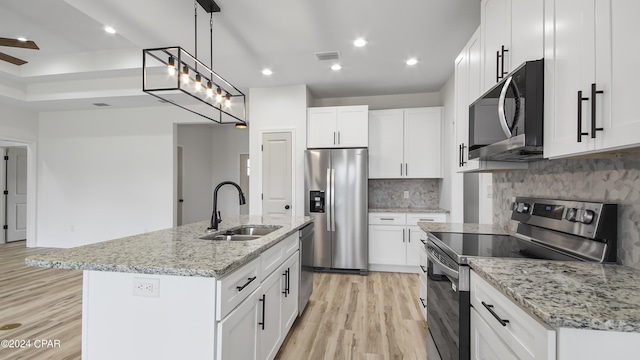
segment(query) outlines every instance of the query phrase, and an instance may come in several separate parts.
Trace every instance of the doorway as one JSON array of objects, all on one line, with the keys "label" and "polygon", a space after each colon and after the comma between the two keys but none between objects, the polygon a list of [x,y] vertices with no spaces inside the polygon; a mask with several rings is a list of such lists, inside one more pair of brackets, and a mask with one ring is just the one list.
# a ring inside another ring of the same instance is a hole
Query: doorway
[{"label": "doorway", "polygon": [[274,132],[272,133],[263,133],[262,139],[262,214],[265,216],[269,215],[274,216],[291,216],[296,213],[293,208],[292,193],[293,189],[292,184],[292,136],[291,132]]},{"label": "doorway", "polygon": [[0,243],[22,241],[27,239],[27,189],[28,167],[28,154],[27,145],[8,141],[0,141],[0,147],[4,162],[0,172],[1,176],[4,193],[4,198],[0,207],[0,217],[3,227],[0,238]]}]

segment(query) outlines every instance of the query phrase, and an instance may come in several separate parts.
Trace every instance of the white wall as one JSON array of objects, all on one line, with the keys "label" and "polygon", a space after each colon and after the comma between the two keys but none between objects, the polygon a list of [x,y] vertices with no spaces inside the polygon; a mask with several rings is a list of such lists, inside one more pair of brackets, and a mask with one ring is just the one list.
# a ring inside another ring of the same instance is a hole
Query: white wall
[{"label": "white wall", "polygon": [[310,106],[318,107],[327,106],[368,105],[370,110],[405,108],[421,107],[442,106],[442,102],[440,92],[433,92],[429,93],[405,94],[376,96],[354,97],[334,98],[314,99]]},{"label": "white wall", "polygon": [[79,111],[45,112],[40,114],[37,171],[37,246],[72,247],[170,227],[174,224],[175,183],[174,178],[174,160],[176,139],[174,133],[174,122],[206,122],[199,117],[176,107],[163,106],[154,108],[108,109]]},{"label": "white wall", "polygon": [[213,148],[212,144],[214,125],[206,124],[181,124],[176,127],[177,131],[177,145],[182,147],[183,160],[182,164],[183,168],[182,186],[183,190],[182,197],[184,199],[182,215],[183,224],[187,224],[208,219],[210,218],[212,203],[209,195],[212,190],[213,182],[212,178],[213,174]]},{"label": "white wall", "polygon": [[[213,187],[223,181],[233,181],[240,186],[240,165],[239,158],[240,154],[249,154],[249,129],[237,129],[231,125],[222,125],[214,127],[212,134],[213,167],[212,178],[212,187],[205,194],[209,194],[208,201],[208,212],[207,217],[210,219],[212,207]],[[229,216],[240,215],[240,210],[239,199],[237,190],[232,185],[225,185],[218,191],[218,209],[221,213],[223,219]],[[247,204],[242,206],[250,206],[251,199],[247,198]]]},{"label": "white wall", "polygon": [[293,154],[292,159],[294,163],[293,173],[294,179],[293,193],[294,197],[294,215],[304,215],[304,151],[306,147],[306,112],[308,101],[310,97],[306,85],[294,85],[280,87],[262,88],[251,88],[249,94],[250,104],[249,108],[250,152],[251,163],[250,192],[250,214],[257,215],[262,215],[261,189],[262,183],[261,153],[260,148],[262,141],[262,133],[270,131],[293,131]]},{"label": "white wall", "polygon": [[454,75],[452,74],[443,87],[440,92],[443,104],[442,133],[442,163],[443,179],[441,188],[440,203],[440,208],[452,211],[453,182],[452,182],[455,175],[452,165],[454,162],[454,156],[458,155],[454,151],[455,135],[455,88]]}]

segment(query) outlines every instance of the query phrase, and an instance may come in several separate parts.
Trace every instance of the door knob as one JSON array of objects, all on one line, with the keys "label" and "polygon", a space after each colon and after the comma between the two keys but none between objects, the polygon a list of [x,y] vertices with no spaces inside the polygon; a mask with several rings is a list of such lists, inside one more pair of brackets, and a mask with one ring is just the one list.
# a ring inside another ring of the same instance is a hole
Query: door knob
[{"label": "door knob", "polygon": [[289,205],[285,205],[285,209],[287,210],[291,208],[290,207]]},{"label": "door knob", "polygon": [[184,199],[180,199],[178,200],[180,203],[184,202]]}]

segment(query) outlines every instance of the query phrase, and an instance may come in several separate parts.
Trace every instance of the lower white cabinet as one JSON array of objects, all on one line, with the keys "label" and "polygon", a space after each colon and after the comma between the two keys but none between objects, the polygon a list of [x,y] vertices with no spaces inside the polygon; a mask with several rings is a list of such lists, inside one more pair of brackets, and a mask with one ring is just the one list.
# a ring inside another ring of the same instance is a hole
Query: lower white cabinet
[{"label": "lower white cabinet", "polygon": [[300,261],[298,252],[296,252],[282,265],[281,272],[281,276],[283,295],[281,306],[282,306],[282,319],[281,323],[282,327],[283,340],[288,331],[292,326],[298,315],[298,302],[300,267]]},{"label": "lower white cabinet", "polygon": [[420,240],[422,230],[417,226],[417,222],[447,222],[447,213],[379,213],[369,213],[369,269],[375,271],[386,271],[419,273],[420,257],[420,252],[424,245]]},{"label": "lower white cabinet", "polygon": [[243,302],[221,321],[217,324],[216,355],[216,359],[256,359],[258,339],[258,325],[261,308],[258,301],[262,295],[259,290],[256,290]]},{"label": "lower white cabinet", "polygon": [[530,315],[474,272],[472,270],[470,282],[471,287],[470,294],[472,310],[471,335],[471,359],[521,359],[552,360],[556,359],[556,331],[547,325],[542,323]]}]

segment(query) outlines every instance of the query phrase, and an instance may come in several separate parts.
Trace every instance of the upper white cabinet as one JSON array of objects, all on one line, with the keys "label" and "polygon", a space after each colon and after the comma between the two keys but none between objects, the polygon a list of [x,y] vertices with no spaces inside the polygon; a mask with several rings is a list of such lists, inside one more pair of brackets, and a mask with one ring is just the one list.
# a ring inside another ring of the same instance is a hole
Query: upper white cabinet
[{"label": "upper white cabinet", "polygon": [[481,4],[482,62],[482,72],[483,80],[482,93],[488,90],[503,78],[507,74],[526,61],[539,59],[543,57],[544,48],[544,11],[543,2],[539,0],[483,0]]},{"label": "upper white cabinet", "polygon": [[362,106],[317,107],[308,108],[307,115],[307,148],[335,148],[368,147],[368,106],[364,105]]},{"label": "upper white cabinet", "polygon": [[640,48],[633,45],[636,34],[640,33],[640,24],[635,17],[640,11],[640,2],[632,0],[545,0],[545,73],[545,97],[544,156],[554,158],[640,146],[640,115],[635,109],[635,103],[640,95],[640,89],[630,72],[640,61]]},{"label": "upper white cabinet", "polygon": [[437,178],[442,177],[441,154],[441,129],[442,107],[437,107],[423,108],[379,110],[369,112],[369,178]]}]

